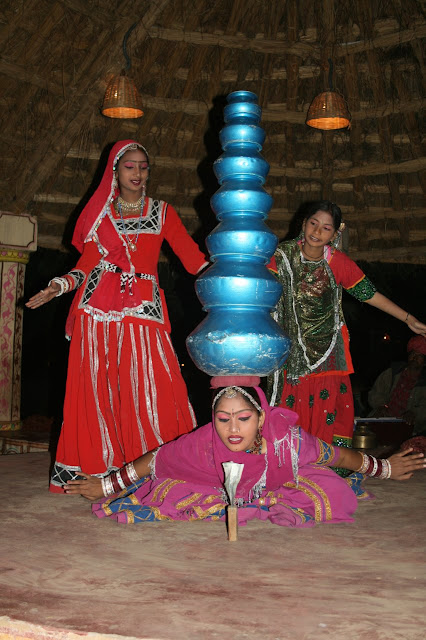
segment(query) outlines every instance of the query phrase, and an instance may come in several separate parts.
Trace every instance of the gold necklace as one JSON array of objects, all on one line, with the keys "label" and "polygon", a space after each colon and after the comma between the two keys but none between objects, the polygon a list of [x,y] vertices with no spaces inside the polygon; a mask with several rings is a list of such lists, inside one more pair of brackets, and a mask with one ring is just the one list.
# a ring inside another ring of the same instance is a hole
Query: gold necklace
[{"label": "gold necklace", "polygon": [[133,212],[139,210],[144,199],[144,194],[142,194],[142,196],[135,202],[128,202],[124,200],[120,195],[117,200],[120,207],[124,212],[130,211]]}]

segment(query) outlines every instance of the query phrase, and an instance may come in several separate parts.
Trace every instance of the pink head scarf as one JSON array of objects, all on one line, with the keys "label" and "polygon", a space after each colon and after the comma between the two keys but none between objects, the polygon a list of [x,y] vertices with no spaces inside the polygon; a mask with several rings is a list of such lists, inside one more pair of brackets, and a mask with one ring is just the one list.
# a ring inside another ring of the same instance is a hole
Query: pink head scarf
[{"label": "pink head scarf", "polygon": [[[214,410],[211,422],[162,446],[155,459],[155,478],[173,478],[187,481],[200,486],[200,492],[206,486],[220,488],[224,482],[224,471],[221,463],[230,461],[244,465],[242,476],[237,489],[237,498],[251,502],[265,482],[267,486],[276,486],[278,476],[281,482],[293,479],[293,471],[290,465],[282,466],[280,457],[274,450],[276,443],[281,441],[289,434],[292,427],[297,424],[298,414],[280,407],[271,409],[263,391],[258,387],[252,387],[257,391],[265,417],[262,434],[266,441],[274,447],[268,451],[267,462],[265,455],[242,452],[231,452],[221,440],[216,431],[214,424]],[[250,388],[245,390],[250,394]]]}]

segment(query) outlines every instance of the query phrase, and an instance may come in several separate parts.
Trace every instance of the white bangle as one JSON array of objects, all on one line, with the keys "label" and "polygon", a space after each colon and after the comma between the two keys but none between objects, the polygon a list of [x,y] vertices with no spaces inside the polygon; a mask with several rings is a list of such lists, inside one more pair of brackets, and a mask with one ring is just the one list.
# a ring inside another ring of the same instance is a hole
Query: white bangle
[{"label": "white bangle", "polygon": [[115,493],[112,483],[111,478],[108,476],[101,478],[101,484],[103,493],[105,497],[106,497]]},{"label": "white bangle", "polygon": [[134,483],[138,481],[139,477],[136,472],[134,466],[133,462],[131,462],[127,464],[125,468],[126,468],[129,479]]},{"label": "white bangle", "polygon": [[121,476],[120,470],[119,470],[115,472],[115,476],[119,485],[122,490],[126,489],[126,486]]},{"label": "white bangle", "polygon": [[391,475],[391,464],[389,460],[387,459],[383,459],[381,460],[382,464],[382,471],[379,477],[381,479],[390,479]]},{"label": "white bangle", "polygon": [[370,459],[368,455],[364,453],[360,452],[362,456],[362,461],[361,466],[354,472],[365,474],[368,468]]},{"label": "white bangle", "polygon": [[65,278],[56,277],[49,281],[48,286],[50,286],[52,282],[54,282],[60,286],[60,290],[59,291],[56,295],[56,297],[58,297],[64,294],[68,289],[68,283]]}]

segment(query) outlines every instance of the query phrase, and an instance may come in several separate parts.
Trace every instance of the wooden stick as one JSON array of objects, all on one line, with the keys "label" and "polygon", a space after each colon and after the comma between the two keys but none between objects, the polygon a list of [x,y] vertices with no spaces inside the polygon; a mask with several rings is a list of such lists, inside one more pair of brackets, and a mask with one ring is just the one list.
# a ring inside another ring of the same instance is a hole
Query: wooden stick
[{"label": "wooden stick", "polygon": [[227,506],[227,517],[228,539],[230,541],[238,541],[238,510],[236,506]]}]

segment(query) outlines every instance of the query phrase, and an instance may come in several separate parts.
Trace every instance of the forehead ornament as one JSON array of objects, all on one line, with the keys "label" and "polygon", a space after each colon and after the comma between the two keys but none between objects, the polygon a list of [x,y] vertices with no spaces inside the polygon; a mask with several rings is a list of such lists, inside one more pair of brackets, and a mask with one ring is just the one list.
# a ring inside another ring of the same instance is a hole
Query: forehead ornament
[{"label": "forehead ornament", "polygon": [[113,171],[116,171],[119,159],[128,151],[131,150],[141,150],[146,156],[148,164],[148,170],[149,168],[149,156],[147,151],[144,146],[138,143],[132,143],[128,145],[126,145],[121,149],[120,149],[114,159],[113,166]]},{"label": "forehead ornament", "polygon": [[252,405],[256,408],[259,413],[262,409],[258,402],[244,389],[238,386],[232,386],[230,387],[226,387],[223,389],[214,397],[212,406],[214,408],[216,404],[220,397],[224,396],[228,398],[232,398],[236,397],[237,393],[239,393],[248,399]]}]

